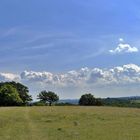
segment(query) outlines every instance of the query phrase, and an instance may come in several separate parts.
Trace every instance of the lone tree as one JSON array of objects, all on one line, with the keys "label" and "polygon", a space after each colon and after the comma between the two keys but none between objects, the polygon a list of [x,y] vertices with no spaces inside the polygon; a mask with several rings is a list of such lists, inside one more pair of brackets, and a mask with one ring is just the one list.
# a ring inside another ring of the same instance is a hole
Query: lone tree
[{"label": "lone tree", "polygon": [[41,102],[42,101],[46,103],[47,101],[49,104],[49,106],[51,106],[53,102],[57,102],[59,100],[59,96],[58,98],[57,94],[53,93],[55,92],[49,91],[48,92],[45,90],[43,91],[41,91],[38,96],[38,100],[39,98]]},{"label": "lone tree", "polygon": [[82,95],[79,101],[79,105],[85,105],[89,106],[96,105],[96,99],[93,95],[89,93],[90,94],[86,94]]}]

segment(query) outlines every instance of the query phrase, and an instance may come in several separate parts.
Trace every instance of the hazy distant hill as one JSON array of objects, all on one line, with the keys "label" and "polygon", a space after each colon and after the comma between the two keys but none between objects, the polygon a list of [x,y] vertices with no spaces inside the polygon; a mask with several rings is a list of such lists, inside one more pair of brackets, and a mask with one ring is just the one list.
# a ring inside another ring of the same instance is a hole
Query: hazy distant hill
[{"label": "hazy distant hill", "polygon": [[[103,99],[107,99],[118,100],[140,100],[140,96],[130,96],[126,97],[116,97],[112,98],[114,97],[103,98]],[[67,103],[74,104],[78,104],[79,99],[62,99],[58,102],[61,103]]]},{"label": "hazy distant hill", "polygon": [[63,99],[58,102],[60,103],[67,103],[74,104],[78,104],[78,101],[80,100],[76,99]]}]

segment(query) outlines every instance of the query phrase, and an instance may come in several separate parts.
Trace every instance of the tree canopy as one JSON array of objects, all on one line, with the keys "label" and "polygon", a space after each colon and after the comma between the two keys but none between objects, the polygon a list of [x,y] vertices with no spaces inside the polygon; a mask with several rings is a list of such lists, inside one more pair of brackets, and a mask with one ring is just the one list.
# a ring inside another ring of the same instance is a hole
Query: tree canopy
[{"label": "tree canopy", "polygon": [[17,83],[13,81],[11,82],[1,82],[0,85],[0,105],[3,106],[7,106],[20,105],[24,105],[28,103],[28,102],[32,100],[31,95],[30,97],[28,87],[25,86],[20,83]]},{"label": "tree canopy", "polygon": [[89,93],[90,94],[86,94],[82,95],[79,101],[79,105],[84,105],[91,106],[95,105],[99,106],[102,105],[102,101],[99,99],[94,97],[94,95],[93,95]]},{"label": "tree canopy", "polygon": [[57,102],[59,99],[58,95],[51,91],[49,91],[43,90],[45,91],[41,91],[38,96],[38,100],[39,98],[41,102],[42,101],[46,103],[47,102],[48,102],[50,106],[51,106],[53,102]]},{"label": "tree canopy", "polygon": [[0,89],[0,105],[3,106],[8,106],[21,105],[23,102],[19,95],[17,90],[16,89],[16,88],[9,84],[5,84],[1,86]]},{"label": "tree canopy", "polygon": [[28,87],[27,87],[24,85],[23,84],[12,81],[13,82],[1,82],[0,84],[0,88],[4,85],[8,84],[12,86],[16,89],[18,93],[20,98],[21,98],[22,102],[22,104],[27,104],[30,100],[31,102],[32,98],[29,94],[29,90]]}]

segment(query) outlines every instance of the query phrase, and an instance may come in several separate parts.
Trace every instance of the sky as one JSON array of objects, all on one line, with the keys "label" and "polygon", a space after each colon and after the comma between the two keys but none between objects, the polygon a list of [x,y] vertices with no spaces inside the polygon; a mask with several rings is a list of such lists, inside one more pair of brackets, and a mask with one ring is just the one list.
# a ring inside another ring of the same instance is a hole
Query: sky
[{"label": "sky", "polygon": [[33,97],[35,100],[37,94],[42,90],[51,90],[57,93],[61,99],[72,98],[70,99],[78,98],[85,93],[92,93],[97,97],[109,97],[132,96],[140,95],[140,25],[140,0],[68,0],[70,1],[62,0],[6,0],[2,0],[0,6],[0,81],[15,81],[20,82],[28,86]]}]

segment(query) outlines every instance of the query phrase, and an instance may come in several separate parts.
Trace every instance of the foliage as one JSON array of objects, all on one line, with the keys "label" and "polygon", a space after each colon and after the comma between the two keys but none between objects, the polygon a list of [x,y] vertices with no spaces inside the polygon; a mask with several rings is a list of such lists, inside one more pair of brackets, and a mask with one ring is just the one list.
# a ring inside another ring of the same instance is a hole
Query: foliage
[{"label": "foliage", "polygon": [[38,96],[38,100],[39,98],[41,102],[42,101],[46,103],[47,102],[48,102],[50,106],[51,106],[53,102],[57,102],[59,100],[59,96],[58,98],[57,94],[53,93],[55,92],[49,91],[48,92],[45,90],[43,91],[41,91]]},{"label": "foliage", "polygon": [[124,107],[133,107],[140,108],[140,104],[139,100],[132,98],[104,98],[106,99],[102,99],[102,102],[104,106],[109,106]]},{"label": "foliage", "polygon": [[100,98],[96,98],[96,105],[98,106],[102,106],[103,104],[102,99]]},{"label": "foliage", "polygon": [[0,89],[1,87],[2,86],[6,84],[12,85],[15,89],[16,87],[17,93],[18,91],[19,96],[22,100],[22,104],[24,104],[24,105],[28,103],[28,102],[32,100],[32,98],[29,94],[29,90],[28,87],[27,87],[24,85],[20,83],[17,83],[13,81],[11,82],[1,82],[0,85]]},{"label": "foliage", "polygon": [[18,93],[16,89],[16,88],[9,84],[5,84],[1,86],[0,89],[0,105],[3,106],[8,106],[21,105],[23,102]]},{"label": "foliage", "polygon": [[65,102],[66,103],[61,102],[59,103],[54,104],[57,106],[76,106],[76,104],[69,103]]},{"label": "foliage", "polygon": [[32,106],[45,106],[47,104],[41,101],[39,101],[37,102],[32,103]]},{"label": "foliage", "polygon": [[79,105],[85,105],[89,106],[98,105],[102,105],[101,100],[100,99],[96,99],[93,95],[89,93],[90,94],[86,94],[82,95],[79,101]]}]

